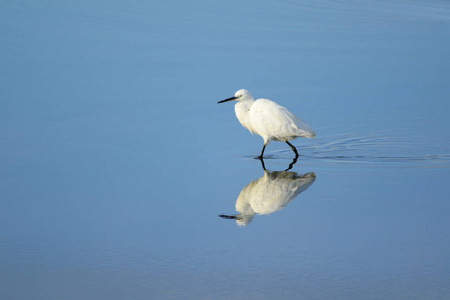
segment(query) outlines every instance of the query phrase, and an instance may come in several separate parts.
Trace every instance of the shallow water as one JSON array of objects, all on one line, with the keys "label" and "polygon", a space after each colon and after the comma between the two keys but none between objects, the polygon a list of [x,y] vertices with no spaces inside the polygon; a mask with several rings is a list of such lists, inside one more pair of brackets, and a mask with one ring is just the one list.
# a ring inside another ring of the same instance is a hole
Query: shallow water
[{"label": "shallow water", "polygon": [[[12,299],[449,299],[450,249],[449,233],[450,123],[448,118],[450,27],[450,4],[446,1],[327,1],[227,2],[223,3],[172,1],[162,3],[95,1],[70,3],[21,1],[0,4],[2,107],[0,111],[0,225],[0,298]],[[255,97],[274,99],[310,124],[318,137],[293,141],[301,156],[295,162],[289,146],[275,141],[267,146],[264,166],[254,158],[261,150],[262,138],[250,135],[236,120],[232,103],[215,104],[241,88],[248,88]]]}]

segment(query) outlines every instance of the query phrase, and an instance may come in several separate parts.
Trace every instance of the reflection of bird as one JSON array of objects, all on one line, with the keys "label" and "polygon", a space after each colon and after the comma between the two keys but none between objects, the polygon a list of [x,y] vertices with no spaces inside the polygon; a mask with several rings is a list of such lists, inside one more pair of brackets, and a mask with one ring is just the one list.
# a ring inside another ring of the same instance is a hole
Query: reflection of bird
[{"label": "reflection of bird", "polygon": [[302,192],[308,189],[315,182],[315,175],[313,172],[300,175],[294,172],[278,171],[271,172],[264,170],[264,175],[255,181],[250,182],[247,186],[242,189],[236,201],[236,210],[238,214],[233,216],[225,215],[220,215],[221,217],[229,219],[235,219],[237,224],[241,226],[246,226],[253,218],[255,214],[269,214],[282,209]]},{"label": "reflection of bird", "polygon": [[255,101],[249,91],[242,89],[237,91],[233,97],[217,102],[220,103],[231,101],[237,101],[235,108],[236,115],[240,123],[252,133],[256,133],[262,137],[264,141],[263,147],[260,156],[257,158],[262,158],[266,145],[272,140],[286,142],[294,152],[297,158],[298,153],[295,147],[288,141],[301,137],[311,138],[315,136],[315,132],[310,126],[287,110],[287,109],[268,99],[259,99]]}]

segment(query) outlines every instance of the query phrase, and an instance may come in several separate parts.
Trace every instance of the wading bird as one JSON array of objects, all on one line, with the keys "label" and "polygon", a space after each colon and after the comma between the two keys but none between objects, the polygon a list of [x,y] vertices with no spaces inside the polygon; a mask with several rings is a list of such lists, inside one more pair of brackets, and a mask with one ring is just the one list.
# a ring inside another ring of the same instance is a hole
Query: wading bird
[{"label": "wading bird", "polygon": [[218,102],[223,103],[229,101],[237,101],[235,108],[236,117],[242,125],[252,133],[256,133],[262,137],[264,141],[263,147],[261,153],[257,158],[262,159],[266,145],[272,140],[277,141],[284,141],[289,145],[298,158],[297,149],[288,141],[300,137],[311,138],[315,137],[315,132],[309,125],[294,115],[285,108],[270,100],[261,98],[255,101],[249,91],[244,89],[239,89],[234,96]]},{"label": "wading bird", "polygon": [[253,218],[255,214],[262,215],[268,215],[284,208],[295,198],[301,193],[309,188],[314,182],[316,178],[315,173],[312,172],[300,175],[295,172],[277,171],[271,172],[266,170],[263,165],[264,171],[264,175],[260,178],[254,181],[250,182],[247,186],[243,188],[238,197],[235,204],[235,208],[238,214],[234,215],[220,215],[218,216],[227,219],[234,219],[239,226],[247,226]]}]

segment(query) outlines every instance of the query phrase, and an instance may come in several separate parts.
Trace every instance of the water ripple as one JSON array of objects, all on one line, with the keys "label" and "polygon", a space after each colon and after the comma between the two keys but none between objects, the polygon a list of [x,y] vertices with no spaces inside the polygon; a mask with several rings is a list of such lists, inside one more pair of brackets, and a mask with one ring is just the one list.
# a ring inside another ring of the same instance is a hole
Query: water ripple
[{"label": "water ripple", "polygon": [[[442,144],[436,141],[428,140],[407,140],[395,139],[388,136],[385,136],[383,132],[375,132],[365,136],[360,136],[349,134],[345,134],[338,136],[318,138],[315,142],[305,147],[300,146],[297,142],[297,147],[304,160],[316,160],[337,163],[371,164],[375,167],[399,167],[399,163],[404,167],[450,167],[450,146]],[[288,149],[284,149],[276,152],[275,156],[290,156],[292,152]]]}]

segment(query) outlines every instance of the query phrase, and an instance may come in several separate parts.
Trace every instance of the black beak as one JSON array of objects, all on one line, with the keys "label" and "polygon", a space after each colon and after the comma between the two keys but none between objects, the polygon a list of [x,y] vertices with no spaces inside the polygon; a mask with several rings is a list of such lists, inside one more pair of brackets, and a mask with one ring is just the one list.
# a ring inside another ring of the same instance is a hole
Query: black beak
[{"label": "black beak", "polygon": [[230,101],[237,99],[237,97],[233,97],[235,96],[228,98],[220,101],[217,103],[222,103]]}]

